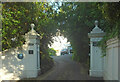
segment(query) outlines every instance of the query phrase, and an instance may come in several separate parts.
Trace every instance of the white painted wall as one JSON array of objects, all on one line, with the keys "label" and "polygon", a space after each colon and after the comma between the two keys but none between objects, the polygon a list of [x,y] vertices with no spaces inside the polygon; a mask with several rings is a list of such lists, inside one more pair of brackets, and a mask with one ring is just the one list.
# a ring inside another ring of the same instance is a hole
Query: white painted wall
[{"label": "white painted wall", "polygon": [[16,75],[14,76],[22,76],[25,66],[25,63],[22,62],[25,62],[25,53],[24,55],[24,59],[21,60],[17,58],[17,54],[23,53],[24,51],[17,48],[15,49],[10,49],[3,52],[3,56],[6,58],[2,59],[2,65],[3,69],[8,71],[8,73],[12,73]]},{"label": "white painted wall", "polygon": [[120,59],[120,55],[119,57],[120,53],[119,55],[120,50],[119,52],[120,48],[120,40],[117,39],[119,38],[114,38],[107,41],[107,47],[105,59],[104,62],[105,60],[104,65],[104,79],[107,80],[118,80],[118,77],[120,81],[119,74],[120,76],[120,71],[118,71],[119,69],[118,70],[119,64],[118,63],[118,59]]}]

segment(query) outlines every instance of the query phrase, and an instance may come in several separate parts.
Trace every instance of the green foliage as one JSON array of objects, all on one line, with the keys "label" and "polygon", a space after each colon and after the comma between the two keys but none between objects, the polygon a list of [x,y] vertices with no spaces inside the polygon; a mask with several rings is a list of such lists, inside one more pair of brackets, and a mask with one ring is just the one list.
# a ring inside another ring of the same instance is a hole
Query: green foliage
[{"label": "green foliage", "polygon": [[59,15],[56,18],[56,20],[60,23],[59,28],[60,29],[62,34],[69,40],[72,45],[73,51],[74,52],[73,59],[77,61],[83,62],[87,62],[88,57],[89,59],[88,53],[89,55],[89,39],[87,34],[94,28],[94,22],[96,19],[100,21],[101,25],[100,23],[100,27],[102,27],[103,30],[107,30],[103,27],[105,27],[105,23],[104,18],[102,15],[102,13],[100,9],[98,9],[98,3],[72,3],[66,2],[68,3],[63,3],[63,6],[61,7],[61,11]]},{"label": "green foliage", "polygon": [[49,48],[48,50],[49,56],[56,56],[56,50],[52,49],[54,48]]},{"label": "green foliage", "polygon": [[[42,36],[40,37],[46,37],[48,41],[50,41],[52,36],[55,34],[56,30],[57,29],[53,26],[55,25],[54,20],[51,19],[54,18],[55,14],[55,12],[53,15],[53,10],[50,8],[52,7],[47,4],[49,3],[45,3],[39,2],[41,3],[35,2],[36,3],[31,2],[29,3],[19,2],[21,3],[13,2],[9,3],[5,2],[4,4],[3,2],[2,13],[2,46],[3,44],[2,50],[8,49],[14,47],[21,46],[24,42],[24,38],[21,36],[23,35],[31,29],[30,24],[33,23],[34,23],[36,27],[35,26],[35,30]],[[14,38],[17,38],[13,41],[14,40],[10,40]],[[48,43],[49,42],[45,43],[48,44]]]},{"label": "green foliage", "polygon": [[[102,30],[106,32],[106,36],[104,38],[101,42],[100,44],[102,48],[103,52],[103,55],[105,55],[106,47],[106,41],[111,38],[118,36],[120,27],[120,18],[119,20],[120,12],[120,3],[76,3],[66,2],[68,3],[63,3],[63,6],[59,9],[61,10],[59,15],[56,18],[57,22],[58,20],[59,26],[58,24],[60,31],[61,29],[61,33],[69,40],[72,45],[74,53],[73,58],[74,59],[78,61],[85,62],[86,62],[89,57],[88,55],[89,53],[89,42],[88,35],[87,35],[94,27],[94,21],[97,20],[99,21],[99,26]],[[116,13],[113,13],[114,12]]]},{"label": "green foliage", "polygon": [[41,57],[41,72],[42,74],[49,70],[49,69],[53,67],[54,64],[53,59],[45,54],[42,54]]},{"label": "green foliage", "polygon": [[[38,2],[33,3],[33,2],[28,3],[24,3],[20,2],[21,3],[14,2],[16,3],[10,2],[12,3],[3,3],[2,12],[2,26],[2,46],[3,44],[2,50],[8,49],[14,47],[21,46],[25,41],[23,37],[21,36],[23,35],[31,29],[30,26],[31,23],[34,23],[36,25],[35,30],[40,34],[41,38],[40,42],[42,58],[44,59],[52,53],[48,53],[48,43],[49,45],[52,41],[52,37],[55,36],[57,30],[55,29],[60,29],[60,31],[70,42],[72,46],[74,54],[73,57],[75,60],[83,62],[87,62],[88,58],[89,58],[88,53],[89,55],[89,41],[88,34],[94,27],[94,21],[97,20],[99,21],[99,26],[102,30],[106,32],[106,36],[104,38],[101,42],[102,49],[105,50],[106,48],[106,41],[111,38],[118,36],[120,33],[119,28],[120,30],[120,3],[82,3],[70,2],[62,3],[62,4],[61,8],[60,6],[58,7],[59,11],[59,13],[58,13],[52,9],[53,6],[51,4],[51,7],[48,3]],[[11,40],[11,39],[15,39],[16,40]]]},{"label": "green foliage", "polygon": [[[39,33],[41,38],[40,41],[40,46],[41,62],[41,66],[42,72],[49,69],[53,66],[53,60],[49,57],[49,53],[47,51],[48,47],[48,43],[49,45],[50,41],[52,41],[51,37],[55,35],[56,31],[55,22],[53,19],[55,17],[56,13],[53,12],[52,7],[48,3],[42,2],[27,2],[29,3],[23,2],[8,2],[10,3],[5,2],[1,4],[3,4],[2,11],[2,50],[13,48],[20,46],[25,42],[24,38],[21,36],[23,35],[29,31],[31,30],[30,24],[33,23],[35,24],[35,30]],[[15,40],[12,40],[13,39]]]},{"label": "green foliage", "polygon": [[106,47],[107,47],[106,43],[109,39],[117,37],[119,38],[120,33],[119,28],[120,30],[120,3],[105,3],[100,7],[102,11],[102,13],[107,22],[107,24],[106,29],[107,27],[106,31],[106,35],[105,36],[100,43],[101,48],[102,46],[103,57],[106,56]]}]

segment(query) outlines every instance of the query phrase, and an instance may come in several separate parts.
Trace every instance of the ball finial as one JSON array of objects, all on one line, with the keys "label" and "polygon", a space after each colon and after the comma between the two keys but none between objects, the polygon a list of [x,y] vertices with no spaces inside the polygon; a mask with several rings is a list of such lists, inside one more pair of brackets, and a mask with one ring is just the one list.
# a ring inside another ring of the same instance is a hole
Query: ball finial
[{"label": "ball finial", "polygon": [[32,23],[31,26],[32,30],[34,30],[35,25]]},{"label": "ball finial", "polygon": [[95,20],[95,26],[98,26],[98,20]]}]

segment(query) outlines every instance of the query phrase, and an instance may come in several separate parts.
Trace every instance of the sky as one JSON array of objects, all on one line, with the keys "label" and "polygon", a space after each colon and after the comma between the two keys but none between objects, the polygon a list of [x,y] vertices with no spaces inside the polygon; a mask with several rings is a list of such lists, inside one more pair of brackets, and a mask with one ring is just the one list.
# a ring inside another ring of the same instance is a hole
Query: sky
[{"label": "sky", "polygon": [[63,36],[56,36],[54,37],[53,38],[53,42],[51,46],[49,44],[48,47],[50,48],[54,48],[54,49],[59,51],[56,53],[58,57],[60,55],[60,51],[63,49],[67,48],[68,45],[70,45],[70,42],[67,42],[67,38],[66,38]]}]

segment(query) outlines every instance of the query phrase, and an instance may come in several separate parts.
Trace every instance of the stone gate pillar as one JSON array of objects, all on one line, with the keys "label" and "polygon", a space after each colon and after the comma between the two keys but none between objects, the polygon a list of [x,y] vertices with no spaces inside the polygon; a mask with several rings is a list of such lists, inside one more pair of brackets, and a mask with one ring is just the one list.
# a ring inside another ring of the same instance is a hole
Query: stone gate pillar
[{"label": "stone gate pillar", "polygon": [[98,77],[102,77],[103,75],[103,64],[102,51],[100,47],[99,48],[98,43],[102,38],[105,34],[98,26],[98,21],[95,21],[95,28],[89,33],[88,34],[88,35],[90,39],[90,68],[89,72],[90,76]]},{"label": "stone gate pillar", "polygon": [[24,73],[26,77],[26,78],[30,78],[37,77],[40,70],[40,36],[34,29],[34,24],[31,24],[32,30],[31,28],[31,32],[30,30],[29,32],[25,34],[26,43],[25,43],[27,46],[25,58],[25,64]]}]

